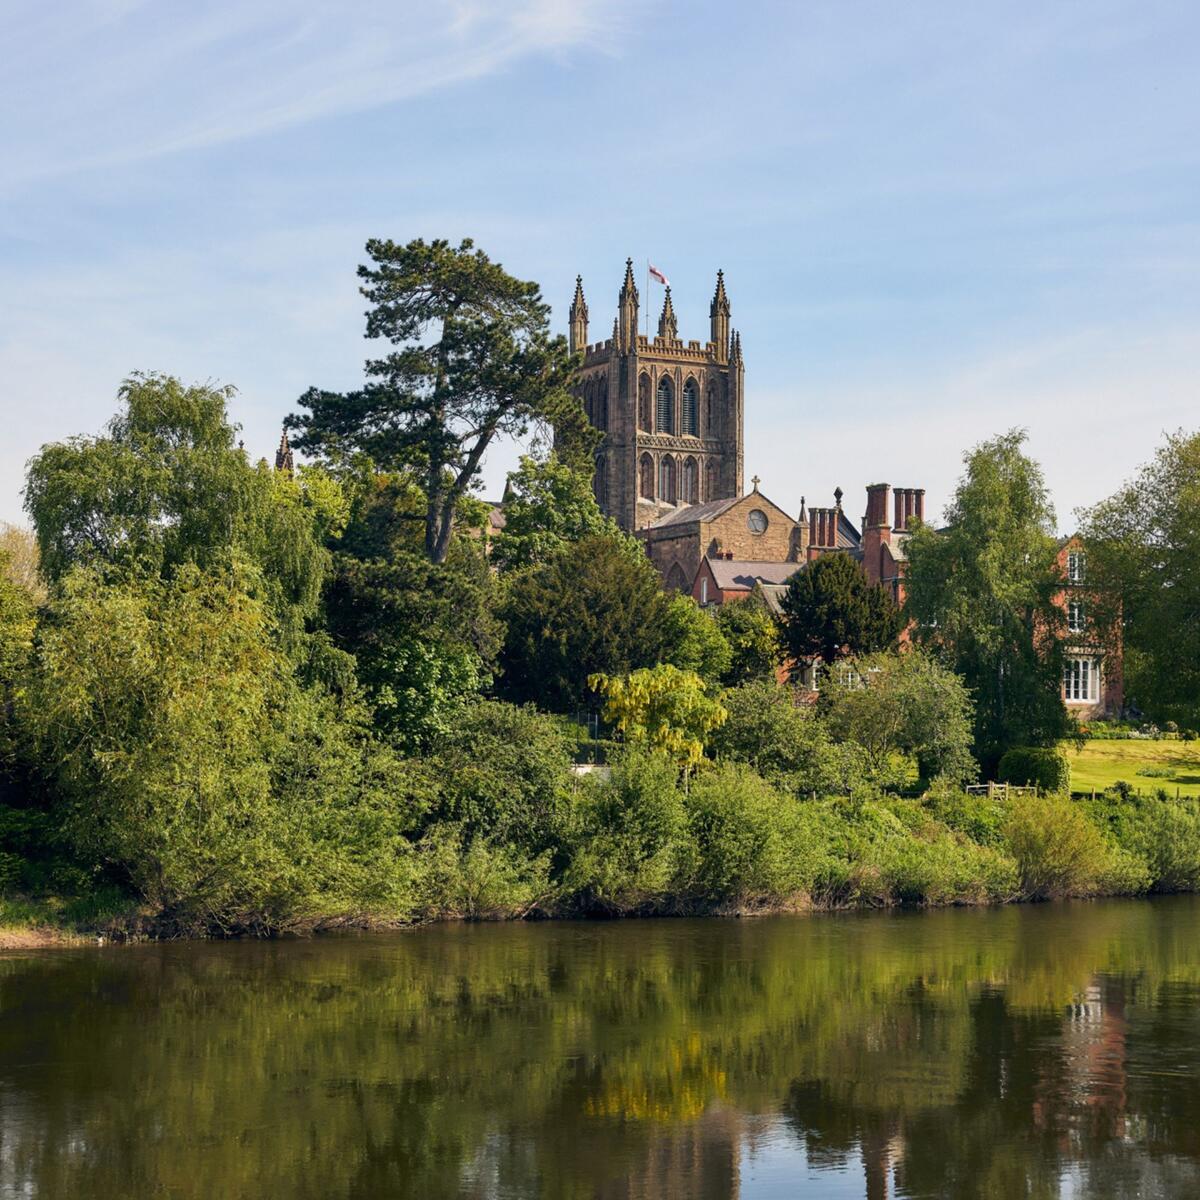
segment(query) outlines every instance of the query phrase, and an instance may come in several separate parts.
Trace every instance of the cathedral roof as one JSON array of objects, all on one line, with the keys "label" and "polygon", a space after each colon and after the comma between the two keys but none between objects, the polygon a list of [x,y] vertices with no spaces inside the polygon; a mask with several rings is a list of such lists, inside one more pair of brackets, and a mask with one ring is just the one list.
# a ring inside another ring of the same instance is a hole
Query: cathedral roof
[{"label": "cathedral roof", "polygon": [[722,514],[745,497],[731,497],[698,504],[683,506],[668,513],[651,524],[649,528],[654,529],[710,520]]}]

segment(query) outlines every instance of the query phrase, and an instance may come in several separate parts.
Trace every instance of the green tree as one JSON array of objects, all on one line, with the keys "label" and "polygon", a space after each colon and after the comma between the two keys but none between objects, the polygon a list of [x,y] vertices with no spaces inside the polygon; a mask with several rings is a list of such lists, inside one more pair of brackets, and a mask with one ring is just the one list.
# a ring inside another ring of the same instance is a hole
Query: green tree
[{"label": "green tree", "polygon": [[636,745],[645,745],[668,754],[687,769],[701,760],[708,736],[726,720],[727,713],[720,703],[709,696],[703,678],[665,663],[635,671],[623,678],[597,674],[588,678],[589,686],[605,698],[604,719],[621,732],[627,742]]},{"label": "green tree", "polygon": [[1200,728],[1200,434],[1171,434],[1150,463],[1108,499],[1082,513],[1081,531],[1087,550],[1086,603],[1091,609],[1093,635],[1110,642],[1110,652],[1120,652],[1114,633],[1124,643],[1126,692],[1138,706],[1160,721],[1173,720],[1186,727]]},{"label": "green tree", "polygon": [[658,573],[637,544],[625,537],[591,536],[566,546],[549,561],[513,575],[510,580],[500,614],[506,626],[498,687],[506,698],[520,702],[533,702],[552,711],[572,712],[590,700],[587,681],[590,674],[622,675],[666,661],[689,666],[704,643],[694,637],[694,624],[662,590]]},{"label": "green tree", "polygon": [[746,763],[771,783],[799,796],[839,794],[849,791],[862,772],[857,753],[848,754],[833,742],[825,724],[811,706],[798,704],[796,692],[790,687],[781,687],[772,680],[756,680],[721,692],[721,703],[729,715],[725,723],[711,735],[710,748],[716,759]]},{"label": "green tree", "polygon": [[966,469],[947,512],[945,530],[919,525],[907,539],[907,607],[915,623],[914,637],[964,679],[975,700],[974,751],[989,778],[1005,749],[1015,745],[1050,745],[1074,729],[1061,698],[1063,614],[1057,599],[1064,584],[1057,562],[1054,512],[1039,465],[1024,453],[1025,432],[1016,429],[977,446],[964,456]]},{"label": "green tree", "polygon": [[136,373],[119,388],[120,409],[101,438],[80,437],[46,447],[29,464],[25,503],[35,525],[43,572],[53,584],[78,565],[98,569],[106,581],[135,575],[168,576],[185,564],[226,570],[237,555],[256,566],[256,586],[287,634],[295,636],[316,612],[329,558],[324,542],[346,517],[341,489],[319,471],[293,478],[250,463],[235,443],[238,429],[227,420],[226,405],[234,389],[202,385],[186,386],[174,377]]},{"label": "green tree", "polygon": [[451,726],[464,707],[492,677],[501,632],[494,615],[496,583],[478,539],[455,535],[444,563],[434,565],[422,549],[422,492],[408,475],[365,474],[353,483],[351,513],[343,535],[333,543],[333,565],[324,600],[327,628],[337,647],[355,657],[358,676],[374,707],[377,722],[401,749],[418,752]]},{"label": "green tree", "polygon": [[773,679],[783,657],[778,625],[764,600],[755,592],[744,600],[720,605],[715,610],[716,622],[730,648],[730,664],[721,682],[730,688],[757,680]]},{"label": "green tree", "polygon": [[594,496],[590,470],[578,470],[552,452],[541,461],[531,456],[522,456],[518,470],[509,475],[504,504],[504,527],[493,542],[492,559],[500,570],[509,571],[548,561],[566,545],[592,535],[619,536],[618,526],[601,512]]},{"label": "green tree", "polygon": [[782,641],[792,662],[799,665],[817,656],[829,665],[841,657],[887,649],[895,646],[904,627],[903,616],[889,593],[867,579],[858,563],[845,554],[825,554],[791,577],[780,602],[780,624]]},{"label": "green tree", "polygon": [[372,263],[357,268],[369,304],[366,336],[390,343],[390,351],[366,363],[367,386],[356,392],[338,394],[310,388],[298,401],[305,411],[287,418],[299,448],[335,459],[363,452],[383,471],[417,470],[424,481],[424,551],[434,563],[446,561],[456,508],[477,479],[484,454],[497,435],[524,436],[534,421],[577,422],[583,409],[569,391],[574,368],[564,338],[549,336],[549,311],[536,284],[515,279],[467,239],[454,248],[446,240],[414,240],[405,245],[373,238],[365,246]]},{"label": "green tree", "polygon": [[76,569],[59,581],[17,715],[56,791],[58,819],[82,862],[126,880],[160,920],[184,932],[279,929],[301,922],[372,910],[402,916],[408,905],[404,794],[393,759],[370,740],[350,697],[338,701],[320,688],[302,688],[290,661],[275,646],[267,612],[236,572],[206,573],[186,564],[168,580],[142,578],[106,584],[93,570]]},{"label": "green tree", "polygon": [[909,756],[916,764],[922,785],[937,779],[958,786],[975,778],[978,768],[970,753],[973,731],[971,698],[961,679],[918,648],[902,652],[885,652],[862,656],[830,676],[821,692],[821,706],[832,737],[861,746],[877,779],[889,776],[895,755]]}]

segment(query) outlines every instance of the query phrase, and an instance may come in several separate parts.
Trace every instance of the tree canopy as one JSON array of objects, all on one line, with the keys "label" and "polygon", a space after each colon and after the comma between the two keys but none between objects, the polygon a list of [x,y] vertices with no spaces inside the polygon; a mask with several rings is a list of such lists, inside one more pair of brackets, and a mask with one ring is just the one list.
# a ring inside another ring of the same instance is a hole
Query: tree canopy
[{"label": "tree canopy", "polygon": [[546,561],[568,544],[597,533],[616,537],[619,532],[615,523],[601,512],[594,496],[591,469],[578,469],[552,451],[546,457],[522,456],[518,470],[509,475],[503,506],[504,526],[493,542],[492,560],[501,571],[510,571]]},{"label": "tree canopy", "polygon": [[1112,496],[1082,513],[1081,529],[1087,556],[1085,604],[1093,610],[1092,631],[1103,640],[1118,632],[1124,642],[1126,693],[1135,704],[1160,721],[1173,720],[1192,729],[1200,728],[1200,434],[1170,434],[1151,462]]},{"label": "tree canopy", "polygon": [[976,755],[989,770],[1012,745],[1048,745],[1068,734],[1074,727],[1061,699],[1063,614],[1058,600],[1063,584],[1054,532],[1055,518],[1040,466],[1024,453],[1025,431],[1014,430],[978,445],[964,456],[966,468],[946,513],[946,529],[918,525],[907,539],[907,607],[915,623],[914,637],[963,677],[975,700],[974,743]]},{"label": "tree canopy", "polygon": [[549,334],[549,312],[537,284],[516,279],[465,238],[456,248],[445,240],[414,240],[402,246],[389,240],[371,239],[365,247],[371,262],[357,268],[369,305],[366,334],[392,347],[366,364],[367,385],[355,392],[339,393],[312,388],[299,399],[302,411],[287,418],[288,427],[297,430],[296,447],[336,460],[363,453],[383,472],[413,469],[420,473],[424,495],[424,548],[430,560],[441,564],[448,555],[455,508],[477,479],[485,453],[497,435],[522,437],[536,421],[579,425],[583,408],[569,391],[574,369],[564,337]]},{"label": "tree canopy", "polygon": [[886,649],[895,645],[904,627],[904,618],[890,593],[868,580],[857,562],[845,554],[835,553],[821,556],[791,577],[780,602],[780,624],[782,640],[793,663],[800,664],[818,657],[828,664],[846,656]]},{"label": "tree canopy", "polygon": [[237,558],[252,568],[273,616],[293,635],[315,614],[330,558],[323,542],[344,522],[345,508],[341,488],[317,471],[295,478],[270,470],[264,462],[253,467],[236,443],[237,429],[227,418],[226,407],[233,388],[183,384],[173,376],[135,373],[119,389],[120,408],[102,437],[79,437],[45,447],[29,464],[25,503],[35,525],[42,571],[53,584],[78,565],[95,569],[106,579],[171,575],[186,563],[204,568],[227,567]]}]

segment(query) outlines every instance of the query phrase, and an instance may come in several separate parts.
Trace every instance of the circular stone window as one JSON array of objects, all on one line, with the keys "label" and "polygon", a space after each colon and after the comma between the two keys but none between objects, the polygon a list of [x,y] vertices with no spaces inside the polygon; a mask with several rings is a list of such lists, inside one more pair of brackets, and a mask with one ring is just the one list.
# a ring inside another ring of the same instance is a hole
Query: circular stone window
[{"label": "circular stone window", "polygon": [[768,519],[765,513],[759,509],[754,509],[749,513],[747,521],[750,531],[756,534],[760,534],[766,531],[768,524]]}]

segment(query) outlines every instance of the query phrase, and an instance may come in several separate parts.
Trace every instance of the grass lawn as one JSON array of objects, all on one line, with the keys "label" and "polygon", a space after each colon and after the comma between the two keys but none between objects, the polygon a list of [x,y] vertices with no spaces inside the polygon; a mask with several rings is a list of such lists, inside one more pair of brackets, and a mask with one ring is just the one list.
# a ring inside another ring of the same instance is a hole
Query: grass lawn
[{"label": "grass lawn", "polygon": [[1173,796],[1178,790],[1181,795],[1200,796],[1200,741],[1186,742],[1175,740],[1097,740],[1087,742],[1080,751],[1065,747],[1071,766],[1071,788],[1076,792],[1100,791],[1121,780],[1144,792],[1152,792],[1161,787]]}]

